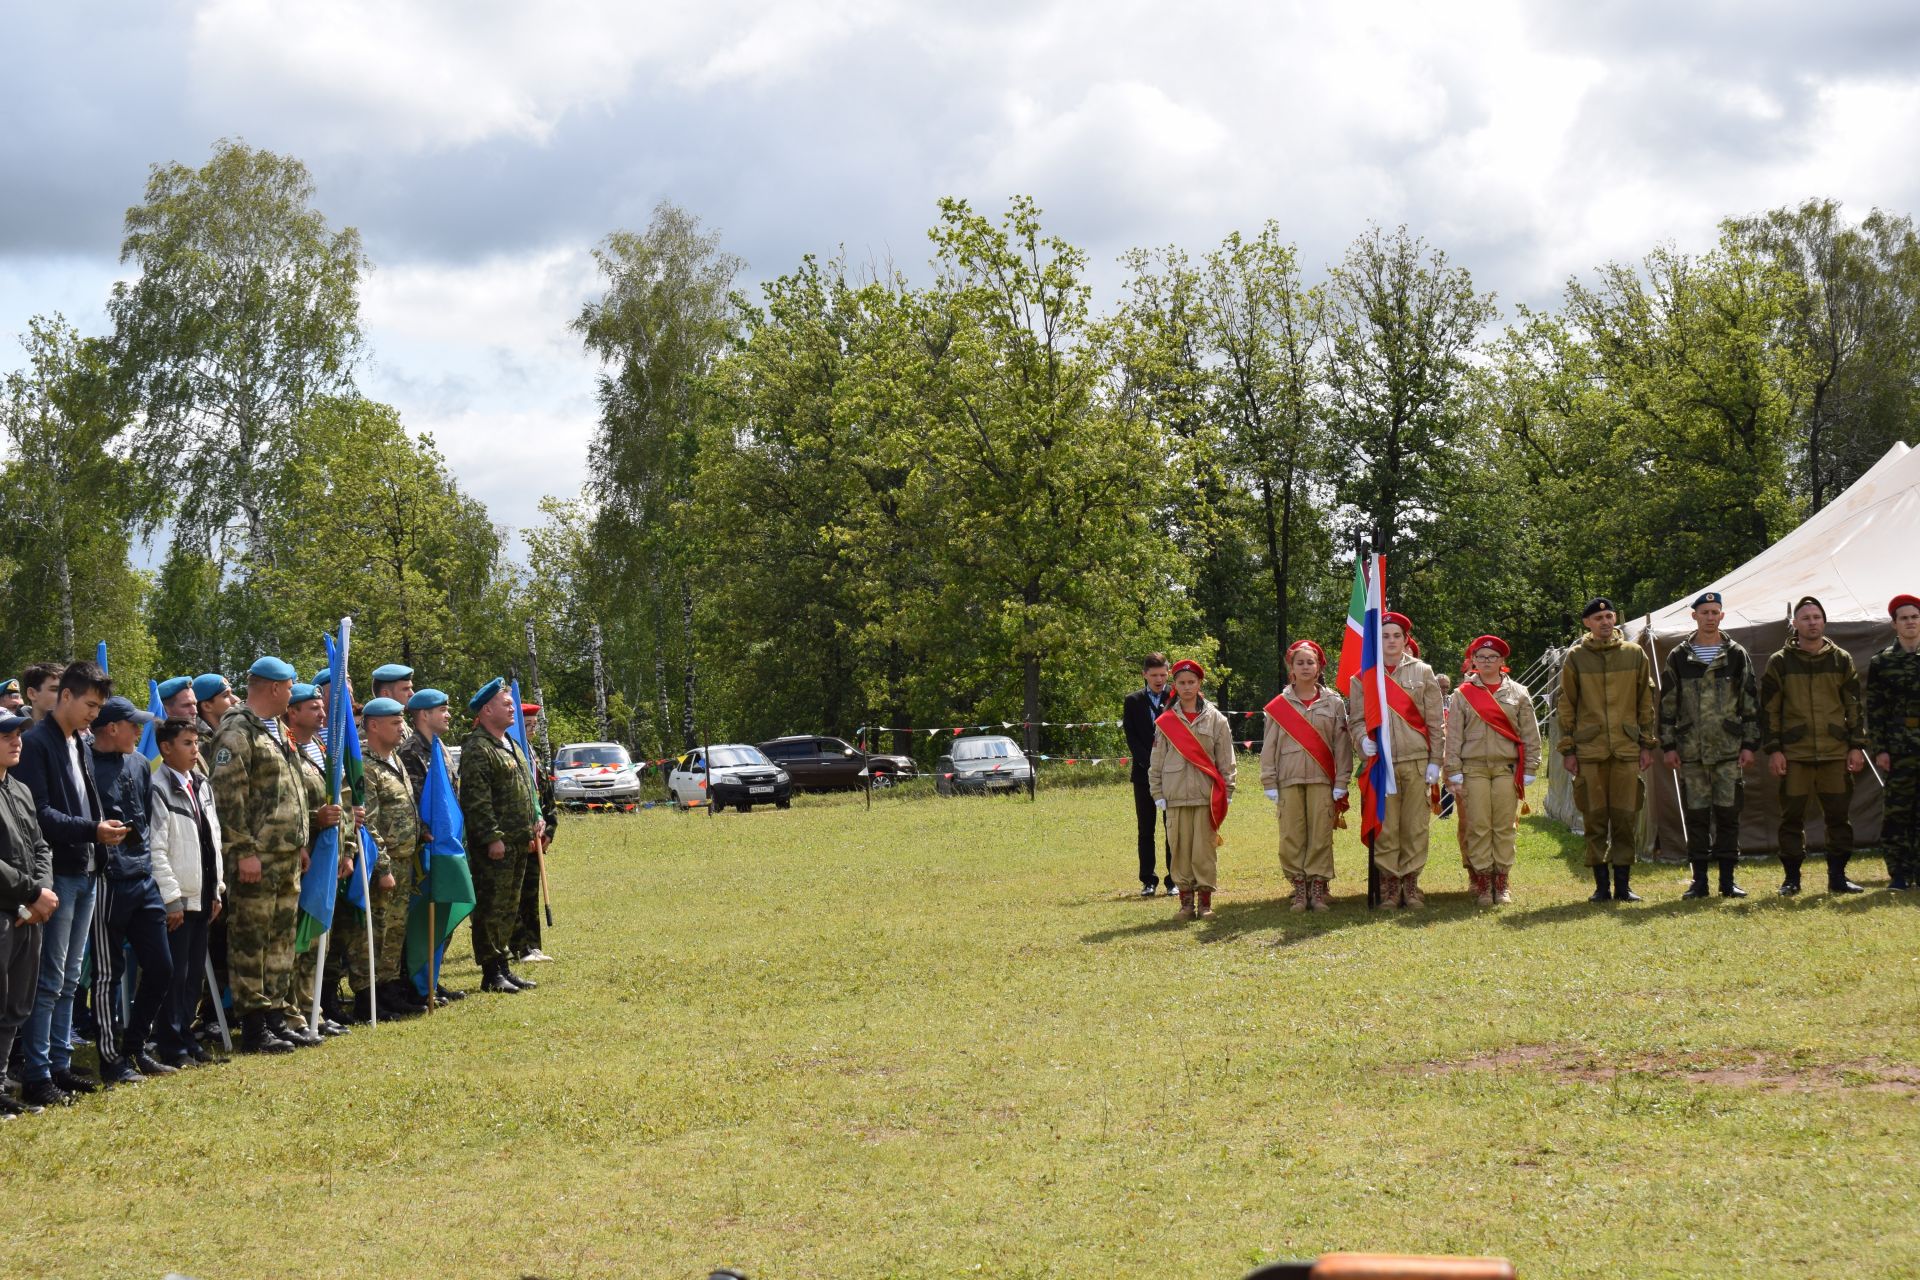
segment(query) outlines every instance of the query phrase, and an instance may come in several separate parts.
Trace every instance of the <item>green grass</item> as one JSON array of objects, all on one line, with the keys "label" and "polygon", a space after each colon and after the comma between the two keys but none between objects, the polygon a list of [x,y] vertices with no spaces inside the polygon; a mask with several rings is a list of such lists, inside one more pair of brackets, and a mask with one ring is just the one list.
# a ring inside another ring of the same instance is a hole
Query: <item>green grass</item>
[{"label": "green grass", "polygon": [[[1774,898],[1772,864],[1744,869],[1752,900],[1681,903],[1679,869],[1642,867],[1645,906],[1593,908],[1573,840],[1532,818],[1524,833],[1512,907],[1482,912],[1466,899],[1450,822],[1437,825],[1428,912],[1368,916],[1358,843],[1343,832],[1334,912],[1302,918],[1285,912],[1270,815],[1253,794],[1229,818],[1216,920],[1180,926],[1168,901],[1134,898],[1130,796],[1112,786],[989,800],[803,798],[792,811],[570,819],[550,867],[558,922],[534,994],[472,997],[451,1010],[276,1060],[243,1059],[0,1127],[8,1231],[0,1242],[0,1276],[402,1276],[695,1276],[730,1261],[760,1280],[788,1277],[1237,1277],[1257,1261],[1343,1249],[1505,1254],[1528,1276],[1910,1276],[1920,1270],[1914,1167],[1920,1100],[1897,1081],[1920,1064],[1917,901],[1889,896]],[[1878,859],[1859,860],[1855,877],[1884,884]],[[462,931],[456,985],[474,986]]]}]

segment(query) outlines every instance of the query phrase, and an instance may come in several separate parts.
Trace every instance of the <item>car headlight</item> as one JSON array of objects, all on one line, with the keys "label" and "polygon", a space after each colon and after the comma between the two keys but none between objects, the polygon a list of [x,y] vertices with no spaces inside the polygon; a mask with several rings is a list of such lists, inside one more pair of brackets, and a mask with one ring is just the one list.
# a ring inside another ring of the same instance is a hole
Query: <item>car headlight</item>
[{"label": "car headlight", "polygon": [[777,783],[786,783],[790,781],[790,775],[783,769],[777,769],[775,775],[775,779]]}]

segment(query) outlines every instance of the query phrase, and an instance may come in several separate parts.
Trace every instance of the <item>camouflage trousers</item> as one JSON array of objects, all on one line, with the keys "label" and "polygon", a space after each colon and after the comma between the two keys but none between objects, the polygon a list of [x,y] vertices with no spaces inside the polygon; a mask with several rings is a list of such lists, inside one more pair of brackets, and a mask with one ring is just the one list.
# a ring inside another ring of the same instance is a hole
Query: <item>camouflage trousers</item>
[{"label": "camouflage trousers", "polygon": [[1853,852],[1854,838],[1850,814],[1855,779],[1847,771],[1845,762],[1837,760],[1817,763],[1788,762],[1786,775],[1780,785],[1779,851],[1782,862],[1798,865],[1805,856],[1805,820],[1809,800],[1816,797],[1826,826],[1826,852],[1829,857],[1845,857]]},{"label": "camouflage trousers", "polygon": [[519,958],[540,947],[542,939],[539,863],[531,852],[527,860],[516,923],[511,944],[512,956]]},{"label": "camouflage trousers", "polygon": [[508,837],[505,855],[498,859],[491,858],[483,847],[470,854],[469,863],[475,889],[475,906],[471,916],[472,942],[475,961],[484,970],[511,959],[511,947],[529,855],[524,840]]},{"label": "camouflage trousers", "polygon": [[394,886],[391,890],[373,889],[377,966],[375,977],[380,983],[397,982],[402,978],[403,955],[410,901],[418,878],[419,857],[416,850],[405,855],[391,857]]},{"label": "camouflage trousers", "polygon": [[249,885],[236,874],[229,887],[229,906],[222,916],[227,922],[227,964],[234,1009],[238,1015],[283,1009],[287,1002],[293,966],[299,879],[299,852],[289,851],[261,855],[261,880]]},{"label": "camouflage trousers", "polygon": [[1894,758],[1885,779],[1882,839],[1890,874],[1912,879],[1920,870],[1920,756]]},{"label": "camouflage trousers", "polygon": [[1688,857],[1690,861],[1735,859],[1739,856],[1740,815],[1744,794],[1743,774],[1737,759],[1713,763],[1683,760],[1679,773],[1682,791]]},{"label": "camouflage trousers", "polygon": [[1583,819],[1586,866],[1631,866],[1636,860],[1639,816],[1643,802],[1643,785],[1636,760],[1579,761],[1579,771],[1574,780],[1574,799]]}]

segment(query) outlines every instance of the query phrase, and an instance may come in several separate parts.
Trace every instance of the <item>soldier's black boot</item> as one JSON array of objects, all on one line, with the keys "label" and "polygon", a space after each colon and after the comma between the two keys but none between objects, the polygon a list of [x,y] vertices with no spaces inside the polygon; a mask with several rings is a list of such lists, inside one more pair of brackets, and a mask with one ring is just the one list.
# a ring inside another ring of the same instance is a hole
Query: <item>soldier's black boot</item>
[{"label": "soldier's black boot", "polygon": [[1609,868],[1603,864],[1592,867],[1596,889],[1588,900],[1595,903],[1612,901],[1612,896],[1609,878]]},{"label": "soldier's black boot", "polygon": [[1627,866],[1615,866],[1613,870],[1613,897],[1615,901],[1626,902],[1638,902],[1643,901],[1642,897],[1632,892],[1630,885],[1631,868]]},{"label": "soldier's black boot", "polygon": [[1797,895],[1801,890],[1801,870],[1802,860],[1797,857],[1788,857],[1782,856],[1783,880],[1778,890],[1779,894],[1787,896]]},{"label": "soldier's black boot", "polygon": [[1849,880],[1846,875],[1846,867],[1848,855],[1827,855],[1828,873],[1828,889],[1829,893],[1848,894],[1864,892],[1862,886]]},{"label": "soldier's black boot", "polygon": [[507,979],[504,972],[505,965],[495,962],[485,966],[480,990],[493,993],[518,994],[521,988]]},{"label": "soldier's black boot", "polygon": [[242,1052],[275,1054],[291,1052],[294,1046],[267,1031],[265,1016],[261,1011],[242,1015],[240,1046]]},{"label": "soldier's black boot", "polygon": [[1886,861],[1889,877],[1888,889],[1892,892],[1904,891],[1909,888],[1908,872],[1909,862],[1903,855],[1889,853]]},{"label": "soldier's black boot", "polygon": [[1691,866],[1693,879],[1691,885],[1682,895],[1684,899],[1703,899],[1710,896],[1708,877],[1708,862],[1704,859],[1691,861]]},{"label": "soldier's black boot", "polygon": [[538,983],[532,980],[524,978],[513,972],[507,962],[503,961],[500,967],[500,974],[510,983],[521,990],[529,990],[537,988]]},{"label": "soldier's black boot", "polygon": [[1719,895],[1728,898],[1743,898],[1747,896],[1747,892],[1735,883],[1736,858],[1721,858],[1719,862]]}]

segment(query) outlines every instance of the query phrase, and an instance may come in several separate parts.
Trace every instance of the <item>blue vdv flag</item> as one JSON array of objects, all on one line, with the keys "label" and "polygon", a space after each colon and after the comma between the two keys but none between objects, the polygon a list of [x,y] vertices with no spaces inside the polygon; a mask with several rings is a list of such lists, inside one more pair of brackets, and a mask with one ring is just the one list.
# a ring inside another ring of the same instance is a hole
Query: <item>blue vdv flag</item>
[{"label": "blue vdv flag", "polygon": [[150,678],[149,683],[150,698],[148,711],[156,718],[144,726],[137,749],[141,755],[149,760],[157,759],[160,753],[157,741],[157,727],[165,718],[165,708],[158,691],[159,687],[158,682]]},{"label": "blue vdv flag", "polygon": [[[308,869],[303,873],[298,903],[296,951],[303,952],[311,947],[320,935],[331,929],[338,892],[338,874],[340,862],[340,830],[338,824],[320,832],[313,842]],[[330,635],[325,637],[331,675],[328,691],[329,724],[337,723],[333,718],[340,705],[349,702],[345,693],[346,675],[341,653]],[[330,749],[327,756],[328,795],[337,798],[340,793],[341,760],[337,752]],[[330,738],[330,744],[341,736],[335,732]]]},{"label": "blue vdv flag", "polygon": [[426,835],[420,882],[410,902],[403,961],[419,993],[427,994],[435,986],[447,943],[457,925],[472,912],[475,896],[464,844],[464,820],[446,764],[444,748],[436,738],[420,801],[420,816]]}]

